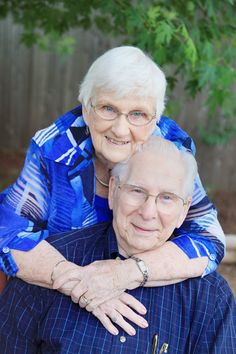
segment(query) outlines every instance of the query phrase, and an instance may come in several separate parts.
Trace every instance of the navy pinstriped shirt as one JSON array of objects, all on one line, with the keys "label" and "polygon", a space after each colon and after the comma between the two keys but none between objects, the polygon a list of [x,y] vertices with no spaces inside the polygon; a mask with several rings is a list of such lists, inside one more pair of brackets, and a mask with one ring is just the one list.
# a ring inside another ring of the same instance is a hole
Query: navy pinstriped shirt
[{"label": "navy pinstriped shirt", "polygon": [[[203,278],[191,279],[178,284],[153,288],[138,288],[129,292],[146,306],[147,310],[146,318],[149,323],[149,327],[145,329],[136,327],[137,332],[135,336],[129,336],[120,329],[119,335],[115,336],[109,334],[96,318],[85,310],[80,308],[67,297],[58,292],[29,285],[18,279],[12,279],[0,299],[0,354],[7,354],[55,353],[72,354],[78,353],[85,354],[109,353],[145,354],[152,353],[152,344],[154,336],[159,335],[155,354],[162,353],[161,349],[164,343],[168,344],[168,354],[236,354],[236,308],[234,298],[225,280],[215,272]],[[110,223],[102,223],[88,228],[50,237],[50,242],[71,261],[84,265],[96,260],[115,258],[119,255],[115,235]]]}]

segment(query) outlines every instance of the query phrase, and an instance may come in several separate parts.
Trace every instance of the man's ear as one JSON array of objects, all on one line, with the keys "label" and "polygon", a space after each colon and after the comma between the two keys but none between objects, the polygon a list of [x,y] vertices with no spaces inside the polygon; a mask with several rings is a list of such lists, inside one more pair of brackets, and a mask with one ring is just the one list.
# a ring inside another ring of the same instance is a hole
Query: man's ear
[{"label": "man's ear", "polygon": [[179,217],[176,228],[179,228],[181,226],[185,219],[188,213],[188,211],[191,205],[192,199],[191,197],[188,197],[186,203],[183,207],[183,209]]},{"label": "man's ear", "polygon": [[109,182],[109,188],[108,199],[109,207],[112,211],[113,207],[113,203],[115,190],[116,184],[116,177],[112,176],[111,175]]}]

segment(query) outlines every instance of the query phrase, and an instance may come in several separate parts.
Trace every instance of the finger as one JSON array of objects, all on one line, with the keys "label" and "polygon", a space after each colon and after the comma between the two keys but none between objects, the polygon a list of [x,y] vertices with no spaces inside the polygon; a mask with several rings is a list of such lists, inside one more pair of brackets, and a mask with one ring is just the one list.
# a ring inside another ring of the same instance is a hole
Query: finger
[{"label": "finger", "polygon": [[109,315],[110,318],[116,321],[114,322],[121,327],[128,335],[133,336],[136,334],[136,331],[134,327],[126,321],[122,315],[118,312],[117,311],[115,315],[114,312],[111,316]]},{"label": "finger", "polygon": [[118,302],[116,309],[123,317],[124,318],[128,319],[131,322],[142,328],[146,328],[148,327],[148,323],[145,318],[144,318],[135,312],[128,306],[120,302],[119,304]]},{"label": "finger", "polygon": [[86,308],[84,307],[88,306],[91,301],[88,297],[87,294],[87,292],[81,296],[79,300],[79,306],[82,308]]},{"label": "finger", "polygon": [[113,335],[118,335],[119,331],[118,330],[112,323],[109,317],[104,313],[97,308],[94,312],[93,310],[93,315],[97,318],[108,331],[110,333]]},{"label": "finger", "polygon": [[107,295],[100,296],[98,297],[88,290],[87,295],[88,293],[88,297],[92,300],[86,308],[87,311],[91,312],[95,310],[98,307],[109,301],[115,300],[121,295],[122,291],[118,291],[114,293],[112,292],[111,292]]},{"label": "finger", "polygon": [[143,315],[147,313],[147,310],[144,305],[140,302],[133,296],[127,293],[124,293],[120,295],[119,299],[124,303],[133,309],[137,312]]},{"label": "finger", "polygon": [[[78,303],[79,303],[80,297],[84,294],[86,293],[87,289],[88,288],[85,288],[81,282],[77,282],[77,283],[73,289],[72,288],[71,294],[71,298],[73,302]],[[80,306],[82,307],[84,307],[88,304],[85,304],[85,306]],[[84,303],[80,304],[83,305],[83,304]]]}]

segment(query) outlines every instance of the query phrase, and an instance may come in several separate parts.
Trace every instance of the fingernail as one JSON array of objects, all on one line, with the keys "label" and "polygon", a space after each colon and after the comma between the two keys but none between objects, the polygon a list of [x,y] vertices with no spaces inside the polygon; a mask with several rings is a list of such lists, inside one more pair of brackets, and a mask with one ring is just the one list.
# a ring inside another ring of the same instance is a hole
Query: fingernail
[{"label": "fingernail", "polygon": [[148,322],[147,321],[143,319],[141,322],[141,327],[145,328],[148,327]]},{"label": "fingernail", "polygon": [[136,333],[135,329],[131,329],[129,332],[130,335],[132,336],[136,334]]},{"label": "fingernail", "polygon": [[145,307],[142,307],[141,309],[141,313],[144,314],[146,314],[147,311]]},{"label": "fingernail", "polygon": [[112,330],[112,334],[114,335],[118,335],[119,333],[120,332],[116,329],[114,330]]}]

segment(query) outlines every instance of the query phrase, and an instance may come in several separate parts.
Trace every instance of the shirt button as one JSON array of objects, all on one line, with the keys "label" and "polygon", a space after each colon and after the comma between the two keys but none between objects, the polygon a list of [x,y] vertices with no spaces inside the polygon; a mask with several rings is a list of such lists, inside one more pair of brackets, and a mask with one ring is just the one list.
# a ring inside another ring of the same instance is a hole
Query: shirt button
[{"label": "shirt button", "polygon": [[2,251],[3,253],[7,253],[11,250],[7,247],[3,247]]},{"label": "shirt button", "polygon": [[122,259],[118,256],[117,255],[116,260],[120,260]]},{"label": "shirt button", "polygon": [[125,343],[126,341],[126,337],[124,336],[120,336],[120,341],[121,343]]},{"label": "shirt button", "polygon": [[217,259],[216,258],[215,254],[210,254],[209,258],[211,258],[209,259],[213,261]]}]

